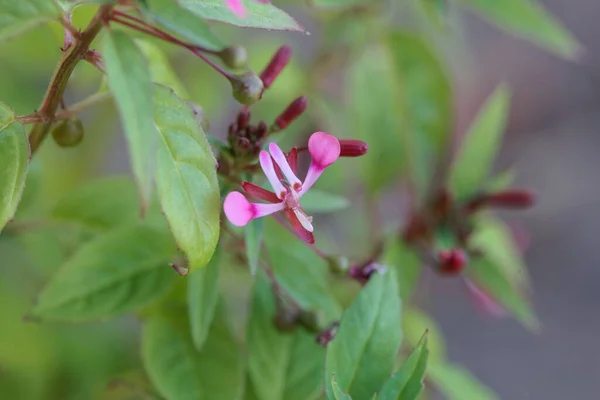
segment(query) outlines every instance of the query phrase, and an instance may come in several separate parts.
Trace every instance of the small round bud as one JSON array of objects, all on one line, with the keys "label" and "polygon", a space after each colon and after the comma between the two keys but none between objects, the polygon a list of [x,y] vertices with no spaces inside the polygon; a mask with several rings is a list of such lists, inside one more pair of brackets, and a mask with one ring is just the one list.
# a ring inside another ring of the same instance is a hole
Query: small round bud
[{"label": "small round bud", "polygon": [[275,124],[278,129],[284,129],[292,122],[302,114],[306,110],[308,103],[308,99],[304,96],[302,96],[293,101],[276,119]]},{"label": "small round bud", "polygon": [[441,250],[437,253],[438,269],[438,273],[445,275],[456,275],[462,272],[468,261],[468,258],[465,252],[461,249],[449,249],[445,250]]},{"label": "small round bud", "polygon": [[235,99],[242,104],[251,105],[261,99],[264,89],[263,83],[257,75],[251,72],[244,75],[232,77],[230,80],[232,87],[232,94]]},{"label": "small round bud", "polygon": [[363,155],[368,152],[368,145],[364,141],[358,140],[348,139],[350,140],[339,140],[340,144],[340,157],[358,157]]},{"label": "small round bud", "polygon": [[235,69],[240,69],[246,67],[248,58],[247,50],[243,47],[238,45],[234,45],[226,48],[219,53],[219,56],[223,62],[228,68]]},{"label": "small round bud", "polygon": [[291,46],[285,45],[279,48],[261,74],[260,77],[264,84],[265,89],[269,88],[277,77],[289,62],[291,58],[292,50]]},{"label": "small round bud", "polygon": [[71,147],[75,146],[81,142],[83,138],[84,134],[84,130],[82,122],[77,118],[70,118],[65,120],[61,121],[55,126],[51,132],[52,136],[57,144],[62,147]]}]

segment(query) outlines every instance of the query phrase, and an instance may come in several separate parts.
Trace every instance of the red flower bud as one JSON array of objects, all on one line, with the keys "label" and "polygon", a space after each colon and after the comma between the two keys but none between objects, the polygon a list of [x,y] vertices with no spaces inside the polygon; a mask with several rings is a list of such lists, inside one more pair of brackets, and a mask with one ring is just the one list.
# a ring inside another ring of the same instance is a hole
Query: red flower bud
[{"label": "red flower bud", "polygon": [[438,272],[444,275],[455,275],[460,273],[464,268],[468,262],[468,258],[465,252],[461,249],[449,249],[447,250],[441,250],[437,253],[438,267]]},{"label": "red flower bud", "polygon": [[271,86],[274,81],[288,63],[291,57],[292,51],[291,46],[285,45],[280,47],[274,55],[269,63],[260,75],[260,77],[263,82],[264,88],[267,89]]},{"label": "red flower bud", "polygon": [[241,111],[238,113],[237,120],[237,124],[239,128],[239,129],[243,129],[247,127],[249,122],[250,122],[251,114],[249,108],[243,107]]},{"label": "red flower bud", "polygon": [[524,209],[532,207],[535,202],[535,196],[531,191],[515,189],[517,190],[508,190],[506,191],[483,195],[472,200],[466,205],[466,210],[469,212],[473,212],[485,207],[493,207],[515,209]]},{"label": "red flower bud", "polygon": [[280,129],[284,129],[292,122],[302,114],[306,110],[308,103],[306,96],[302,96],[293,101],[276,119],[275,124]]},{"label": "red flower bud", "polygon": [[339,140],[341,149],[340,153],[340,157],[358,157],[363,155],[368,152],[368,146],[365,142],[358,140]]}]

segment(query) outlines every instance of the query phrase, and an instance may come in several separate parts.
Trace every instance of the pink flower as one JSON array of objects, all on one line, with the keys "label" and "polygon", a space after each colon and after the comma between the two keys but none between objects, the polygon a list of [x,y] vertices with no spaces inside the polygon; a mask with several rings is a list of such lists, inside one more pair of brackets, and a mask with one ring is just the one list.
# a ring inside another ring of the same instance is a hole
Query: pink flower
[{"label": "pink flower", "polygon": [[312,220],[301,208],[300,199],[313,185],[326,168],[338,159],[340,154],[340,144],[337,138],[324,132],[316,132],[311,135],[308,144],[308,149],[311,156],[311,164],[303,182],[296,176],[297,164],[297,152],[295,148],[286,156],[277,144],[269,143],[269,150],[271,154],[264,150],[260,152],[259,157],[260,164],[273,189],[274,193],[247,182],[242,184],[245,191],[251,196],[269,203],[250,203],[243,194],[236,191],[229,193],[224,202],[225,215],[232,224],[238,226],[245,226],[250,220],[272,214],[279,211],[283,211],[286,217],[300,238],[309,243],[314,243]]},{"label": "pink flower", "polygon": [[[247,11],[243,3],[243,0],[223,0],[225,1],[225,5],[229,8],[232,13],[241,18],[246,18],[247,16]],[[266,4],[270,3],[270,1],[268,0],[253,0],[259,3]]]}]

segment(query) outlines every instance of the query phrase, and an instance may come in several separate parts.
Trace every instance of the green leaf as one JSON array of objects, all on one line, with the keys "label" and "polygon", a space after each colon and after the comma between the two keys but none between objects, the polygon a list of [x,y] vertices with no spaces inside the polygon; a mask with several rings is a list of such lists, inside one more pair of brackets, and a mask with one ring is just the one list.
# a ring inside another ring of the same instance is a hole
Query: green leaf
[{"label": "green leaf", "polygon": [[451,168],[450,177],[450,187],[456,197],[463,199],[468,197],[480,190],[492,167],[496,155],[499,149],[508,118],[510,101],[510,91],[506,86],[502,85],[495,90],[482,107],[464,139],[459,152]]},{"label": "green leaf", "polygon": [[471,8],[509,33],[519,36],[558,55],[568,58],[575,58],[581,53],[582,48],[575,37],[563,27],[561,23],[544,8],[541,3],[535,0],[505,0],[501,1],[479,0],[460,0],[463,4]]},{"label": "green leaf", "polygon": [[142,204],[142,214],[146,211],[150,202],[152,191],[158,141],[158,134],[152,120],[153,111],[152,104],[152,83],[146,60],[131,38],[123,32],[111,30],[106,33],[103,50],[103,55],[109,86],[114,96],[120,113],[129,147],[133,172],[138,185]]},{"label": "green leaf", "polygon": [[535,331],[539,329],[539,322],[536,317],[531,305],[521,288],[516,287],[505,275],[501,268],[491,260],[486,258],[477,258],[471,262],[468,268],[467,273],[469,277],[474,283],[491,297],[528,328]]},{"label": "green leaf", "polygon": [[244,232],[245,238],[245,244],[246,256],[248,260],[249,269],[251,274],[254,276],[258,268],[260,255],[263,239],[264,219],[258,219],[258,218],[250,221],[247,225]]},{"label": "green leaf", "polygon": [[344,209],[350,206],[350,202],[347,198],[337,195],[325,192],[315,188],[311,188],[302,198],[302,208],[309,213],[330,213]]},{"label": "green leaf", "polygon": [[424,333],[418,344],[398,371],[391,377],[386,382],[377,396],[377,400],[416,400],[421,392],[423,387],[423,380],[427,364],[428,357],[427,338],[427,332]]},{"label": "green leaf", "polygon": [[55,320],[80,321],[109,317],[135,310],[163,296],[172,285],[175,274],[168,265],[168,261],[177,253],[169,236],[147,226],[133,225],[99,235],[81,247],[54,276],[39,296],[37,303],[32,311],[32,316]]},{"label": "green leaf", "polygon": [[405,119],[403,123],[409,133],[403,138],[408,144],[406,152],[400,156],[408,159],[410,172],[415,184],[419,197],[423,197],[432,178],[435,161],[446,151],[452,130],[452,89],[443,67],[438,58],[423,39],[408,33],[396,32],[390,35],[388,42],[391,58],[402,86],[405,106]]},{"label": "green leaf", "polygon": [[15,214],[23,192],[27,175],[30,153],[28,140],[23,127],[21,123],[15,120],[14,112],[8,107],[0,102],[0,233],[7,222],[11,220]]},{"label": "green leaf", "polygon": [[331,9],[345,8],[350,7],[354,7],[362,5],[368,5],[373,3],[377,3],[377,1],[367,0],[309,0],[310,4],[320,8]]},{"label": "green leaf", "polygon": [[455,365],[444,363],[430,362],[427,368],[427,378],[437,390],[448,400],[499,400],[499,397],[488,388],[478,381],[470,372],[463,368]]},{"label": "green leaf", "polygon": [[22,33],[39,25],[50,21],[59,19],[62,15],[61,10],[55,2],[51,0],[0,0],[0,41],[8,39]]},{"label": "green leaf", "polygon": [[416,288],[422,271],[421,267],[422,263],[421,259],[418,254],[401,240],[394,236],[386,245],[382,258],[384,265],[393,266],[397,275],[400,295],[403,300],[409,300]]},{"label": "green leaf", "polygon": [[52,212],[52,217],[57,220],[76,224],[95,231],[107,231],[122,225],[132,224],[139,220],[137,205],[137,197],[135,184],[130,177],[122,176],[117,176],[94,180],[66,194],[55,206]]},{"label": "green leaf", "polygon": [[335,374],[331,374],[331,383],[333,394],[333,400],[352,400],[352,397],[348,394],[342,391],[339,386],[335,378]]},{"label": "green leaf", "polygon": [[161,138],[158,155],[156,180],[160,203],[179,247],[186,253],[191,270],[205,266],[212,256],[218,240],[220,227],[219,221],[221,208],[219,187],[216,172],[216,160],[207,141],[188,104],[168,89],[157,85],[154,92],[155,112],[155,122]]},{"label": "green leaf", "polygon": [[172,68],[167,57],[158,46],[151,42],[144,40],[136,39],[135,42],[146,58],[152,79],[153,82],[166,86],[174,90],[177,95],[183,98],[189,98],[189,95],[183,83]]},{"label": "green leaf", "polygon": [[278,282],[303,309],[315,312],[323,311],[326,321],[323,323],[330,323],[339,318],[341,311],[340,307],[333,295],[328,280],[328,270],[326,261],[319,257],[299,239],[273,221],[268,221],[265,240],[270,265]]},{"label": "green leaf", "polygon": [[283,11],[271,4],[265,4],[250,0],[243,0],[243,2],[248,14],[246,18],[241,18],[235,15],[231,11],[222,0],[179,0],[181,6],[191,11],[204,18],[242,27],[261,28],[272,30],[283,30],[304,32],[304,29],[291,17]]},{"label": "green leaf", "polygon": [[212,258],[206,267],[192,272],[188,278],[187,299],[192,338],[197,349],[201,349],[203,346],[213,319],[218,298],[218,286],[219,270],[221,262],[221,253],[218,247]]},{"label": "green leaf", "polygon": [[180,35],[190,43],[214,51],[221,51],[226,47],[211,31],[207,23],[201,18],[191,13],[171,0],[146,0],[146,7],[143,7],[144,15],[149,19],[166,29]]},{"label": "green leaf", "polygon": [[419,0],[418,3],[421,7],[428,18],[437,28],[444,28],[446,25],[446,21],[448,10],[448,0]]},{"label": "green leaf", "polygon": [[503,171],[492,177],[489,177],[485,182],[484,192],[494,192],[501,191],[507,189],[512,186],[516,178],[516,174],[514,169],[510,169]]},{"label": "green leaf", "polygon": [[447,356],[445,340],[437,322],[424,312],[414,307],[404,307],[402,325],[405,339],[408,345],[415,347],[419,345],[424,330],[428,332],[428,357],[430,361],[441,360],[445,360]]},{"label": "green leaf", "polygon": [[281,333],[274,325],[275,309],[275,303],[272,289],[264,274],[259,274],[255,282],[252,299],[251,314],[247,329],[248,347],[248,370],[250,382],[255,395],[258,400],[308,400],[318,398],[321,391],[322,368],[324,353],[324,349],[317,345],[312,335],[300,329],[292,333]]},{"label": "green leaf", "polygon": [[333,399],[333,390],[328,378],[334,373],[341,389],[357,399],[369,399],[374,393],[378,391],[391,374],[402,339],[402,333],[400,327],[401,304],[393,269],[383,273],[374,274],[366,286],[358,295],[351,306],[345,311],[335,338],[328,344],[325,369],[326,385],[328,397]]}]

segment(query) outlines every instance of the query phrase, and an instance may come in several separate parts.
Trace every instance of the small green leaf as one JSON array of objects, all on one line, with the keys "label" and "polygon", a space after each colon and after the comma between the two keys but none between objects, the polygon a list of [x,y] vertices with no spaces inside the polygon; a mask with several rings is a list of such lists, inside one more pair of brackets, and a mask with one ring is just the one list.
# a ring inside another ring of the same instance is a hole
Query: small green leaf
[{"label": "small green leaf", "polygon": [[241,18],[235,15],[231,11],[222,0],[179,0],[181,6],[191,11],[204,18],[242,27],[261,28],[272,30],[283,30],[304,32],[304,29],[291,17],[283,11],[271,4],[265,4],[252,0],[242,0],[247,11],[247,17]]},{"label": "small green leaf", "polygon": [[167,57],[158,46],[151,42],[140,39],[136,39],[135,42],[146,58],[152,79],[153,82],[166,86],[174,90],[177,95],[183,98],[189,98],[189,95],[184,85],[171,66]]},{"label": "small green leaf", "polygon": [[75,321],[82,321],[109,317],[135,310],[163,296],[172,285],[175,274],[168,266],[169,259],[176,255],[176,250],[169,236],[147,226],[133,225],[123,227],[98,236],[81,247],[53,277],[47,286],[39,296],[37,303],[32,311],[32,315],[45,319]]},{"label": "small green leaf", "polygon": [[24,189],[28,170],[30,153],[28,140],[23,127],[21,123],[15,120],[14,112],[8,107],[0,102],[0,233],[8,221],[12,219],[15,214]]},{"label": "small green leaf", "polygon": [[499,397],[475,378],[469,371],[459,366],[451,364],[445,363],[430,362],[427,368],[427,378],[437,390],[448,400],[499,400]]},{"label": "small green leaf", "polygon": [[341,311],[339,304],[331,292],[328,280],[328,270],[326,262],[309,249],[302,241],[273,221],[269,221],[266,227],[265,242],[270,263],[276,278],[279,283],[303,309],[315,312],[322,311],[326,319],[325,323],[330,323],[339,318]]},{"label": "small green leaf", "polygon": [[402,339],[400,324],[401,305],[394,270],[389,270],[384,273],[378,273],[372,276],[365,288],[360,292],[350,307],[345,311],[335,338],[328,344],[325,368],[326,389],[329,398],[333,398],[333,390],[329,378],[334,372],[341,389],[357,399],[369,399],[378,391],[391,374]]},{"label": "small green leaf", "polygon": [[556,54],[568,58],[576,58],[580,53],[582,48],[575,37],[550,13],[545,9],[541,3],[535,0],[505,0],[501,1],[479,0],[461,0],[462,3],[474,10],[509,33],[519,36]]},{"label": "small green leaf", "polygon": [[416,400],[421,392],[423,387],[423,380],[427,364],[428,357],[427,338],[427,332],[424,333],[416,347],[411,353],[399,370],[391,377],[386,382],[377,396],[377,400]]},{"label": "small green leaf", "polygon": [[416,288],[422,271],[422,262],[420,257],[413,249],[408,246],[401,240],[394,236],[386,245],[384,251],[382,259],[384,265],[392,266],[395,268],[398,281],[400,295],[403,300],[409,300]]},{"label": "small green leaf", "polygon": [[283,333],[277,330],[274,324],[275,310],[275,303],[272,289],[264,274],[258,274],[253,291],[251,311],[247,334],[248,342],[248,372],[253,392],[258,400],[316,400],[321,392],[322,369],[324,353],[324,349],[317,345],[313,336],[299,329],[292,333]]},{"label": "small green leaf", "polygon": [[206,267],[192,272],[188,278],[187,299],[192,338],[197,349],[202,349],[207,336],[213,319],[218,298],[218,281],[221,256],[218,247],[212,258]]},{"label": "small green leaf", "polygon": [[344,209],[350,206],[350,202],[347,198],[337,195],[325,192],[315,188],[311,188],[302,198],[302,208],[309,213],[330,213]]},{"label": "small green leaf", "polygon": [[331,400],[352,400],[352,397],[348,394],[342,391],[339,386],[335,378],[335,374],[331,374],[331,384],[333,392],[333,399]]},{"label": "small green leaf", "polygon": [[463,199],[469,197],[481,189],[484,181],[488,176],[492,167],[495,157],[499,149],[508,118],[510,101],[510,90],[505,86],[501,84],[488,99],[481,109],[465,137],[460,151],[457,155],[450,172],[450,187],[456,197]]},{"label": "small green leaf", "polygon": [[61,10],[53,0],[0,0],[0,41],[8,39],[46,22],[59,19],[62,15]]},{"label": "small green leaf", "polygon": [[151,199],[158,141],[158,133],[152,121],[153,110],[152,105],[152,86],[150,73],[145,58],[130,37],[123,32],[111,30],[106,33],[103,55],[110,88],[114,95],[120,113],[129,147],[133,172],[137,182],[141,199],[143,214],[147,209]]},{"label": "small green leaf", "polygon": [[171,0],[145,0],[147,6],[142,8],[146,17],[154,21],[163,27],[181,36],[192,44],[214,51],[219,51],[223,50],[225,46],[211,31],[207,23],[201,18],[191,13]]},{"label": "small green leaf", "polygon": [[254,276],[258,268],[261,248],[263,240],[264,220],[262,219],[252,219],[247,225],[244,232],[246,249],[246,256],[248,260],[249,269],[251,274]]},{"label": "small green leaf", "polygon": [[161,140],[159,147],[156,179],[160,203],[179,246],[187,256],[191,270],[205,266],[212,256],[218,240],[220,227],[219,221],[221,208],[219,187],[216,172],[216,161],[206,138],[187,103],[165,87],[156,86],[154,95],[155,111],[155,121]]},{"label": "small green leaf", "polygon": [[516,174],[514,169],[510,169],[503,171],[494,176],[487,179],[485,183],[484,191],[491,193],[507,189],[512,186],[516,178]]},{"label": "small green leaf", "polygon": [[446,351],[446,346],[444,338],[440,328],[436,321],[422,311],[414,307],[406,307],[403,311],[403,317],[402,324],[404,336],[408,345],[417,347],[422,337],[422,334],[425,329],[428,333],[428,356],[429,360],[445,360],[447,356]]}]

